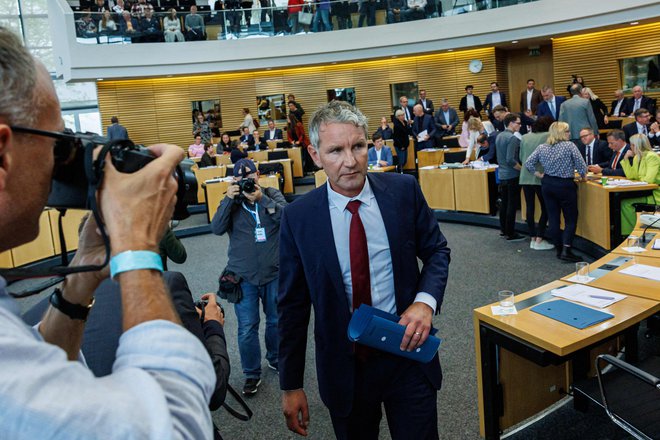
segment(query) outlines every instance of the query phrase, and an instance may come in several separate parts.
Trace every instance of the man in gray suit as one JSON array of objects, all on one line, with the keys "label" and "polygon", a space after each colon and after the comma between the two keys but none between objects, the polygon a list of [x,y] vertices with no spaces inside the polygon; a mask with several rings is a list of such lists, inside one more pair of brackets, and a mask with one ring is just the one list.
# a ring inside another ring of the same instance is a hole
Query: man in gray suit
[{"label": "man in gray suit", "polygon": [[110,141],[114,140],[129,139],[128,134],[126,128],[119,124],[117,116],[112,116],[111,119],[112,124],[107,129],[107,136]]},{"label": "man in gray suit", "polygon": [[436,111],[435,114],[434,120],[436,127],[436,131],[435,135],[437,143],[438,146],[440,141],[444,136],[450,136],[455,134],[455,129],[459,122],[459,118],[455,109],[450,107],[447,99],[443,99],[441,103],[441,108]]},{"label": "man in gray suit", "polygon": [[582,86],[576,83],[570,87],[571,99],[564,102],[561,106],[559,114],[559,121],[568,123],[570,127],[571,136],[571,141],[578,145],[579,139],[579,134],[582,129],[586,127],[591,127],[595,135],[598,136],[598,127],[590,102],[579,96],[582,90]]}]

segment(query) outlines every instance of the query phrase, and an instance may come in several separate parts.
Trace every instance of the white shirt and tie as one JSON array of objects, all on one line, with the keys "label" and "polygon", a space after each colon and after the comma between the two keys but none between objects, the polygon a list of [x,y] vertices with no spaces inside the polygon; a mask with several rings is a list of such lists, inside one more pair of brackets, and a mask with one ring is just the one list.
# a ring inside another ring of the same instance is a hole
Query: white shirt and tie
[{"label": "white shirt and tie", "polygon": [[274,130],[269,130],[269,135],[268,140],[274,140],[276,135],[276,129],[272,129]]},{"label": "white shirt and tie", "polygon": [[525,110],[531,110],[532,104],[532,100],[534,89],[530,90],[527,90],[527,94],[526,98],[527,106]]},{"label": "white shirt and tie", "polygon": [[637,133],[640,134],[648,135],[648,131],[646,126],[641,124],[638,122],[636,122]]},{"label": "white shirt and tie", "polygon": [[467,106],[468,110],[469,108],[476,109],[474,100],[474,96],[470,94],[469,94],[467,95],[466,96]]},{"label": "white shirt and tie", "polygon": [[634,102],[633,112],[637,110],[641,107],[641,98],[637,99],[635,99]]},{"label": "white shirt and tie", "polygon": [[[366,179],[363,189],[357,196],[350,198],[335,192],[328,181],[327,186],[330,215],[334,240],[349,307],[352,311],[352,284],[350,258],[350,227],[352,215],[346,207],[350,201],[358,199],[361,203],[358,213],[364,226],[368,249],[372,306],[384,311],[396,314],[396,305],[392,261],[388,238],[382,215],[368,179]],[[436,310],[437,302],[430,294],[423,292],[418,292],[414,302],[421,302]]]},{"label": "white shirt and tie", "polygon": [[492,113],[492,108],[497,107],[495,106],[501,105],[501,97],[500,92],[492,92],[491,97],[491,111]]},{"label": "white shirt and tie", "polygon": [[587,165],[592,165],[593,163],[593,150],[595,142],[595,138],[591,143],[585,146],[585,157]]},{"label": "white shirt and tie", "polygon": [[619,101],[617,101],[617,104],[613,112],[614,117],[615,116],[619,116],[621,112],[621,108],[622,104],[626,101],[623,99]]},{"label": "white shirt and tie", "polygon": [[554,95],[553,98],[548,101],[547,101],[553,118],[556,120],[557,120],[556,102],[556,98]]}]

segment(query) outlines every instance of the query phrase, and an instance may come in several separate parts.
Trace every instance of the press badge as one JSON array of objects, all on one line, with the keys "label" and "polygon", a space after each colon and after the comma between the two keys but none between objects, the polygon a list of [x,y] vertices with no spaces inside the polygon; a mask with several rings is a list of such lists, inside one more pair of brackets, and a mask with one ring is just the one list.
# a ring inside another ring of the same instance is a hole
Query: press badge
[{"label": "press badge", "polygon": [[266,235],[265,228],[261,227],[257,227],[256,229],[255,227],[255,240],[257,243],[262,242],[266,242]]}]

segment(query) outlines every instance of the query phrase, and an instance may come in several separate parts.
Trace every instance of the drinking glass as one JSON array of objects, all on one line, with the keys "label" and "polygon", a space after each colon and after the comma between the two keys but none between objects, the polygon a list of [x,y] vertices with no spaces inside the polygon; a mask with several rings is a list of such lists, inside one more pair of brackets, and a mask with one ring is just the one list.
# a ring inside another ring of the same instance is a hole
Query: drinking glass
[{"label": "drinking glass", "polygon": [[503,290],[498,292],[498,296],[499,302],[501,307],[506,308],[508,308],[513,307],[514,303],[514,294],[512,291],[504,290]]},{"label": "drinking glass", "polygon": [[580,283],[585,283],[589,281],[589,263],[585,262],[577,262],[576,265],[576,281]]}]

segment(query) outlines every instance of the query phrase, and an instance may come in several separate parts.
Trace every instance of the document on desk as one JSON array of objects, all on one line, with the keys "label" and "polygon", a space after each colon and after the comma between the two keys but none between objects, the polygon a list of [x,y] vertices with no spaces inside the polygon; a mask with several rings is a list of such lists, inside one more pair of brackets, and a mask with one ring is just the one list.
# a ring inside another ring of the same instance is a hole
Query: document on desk
[{"label": "document on desk", "polygon": [[400,317],[364,304],[362,304],[353,314],[348,327],[348,336],[349,340],[377,349],[424,363],[431,361],[439,347],[441,339],[434,335],[438,329],[432,329],[428,339],[419,347],[415,350],[410,352],[400,350],[400,344],[405,332],[405,326],[398,324]]},{"label": "document on desk", "polygon": [[583,329],[614,317],[614,315],[596,310],[574,303],[562,300],[556,300],[543,303],[533,307],[530,310],[542,315],[579,329]]},{"label": "document on desk", "polygon": [[552,290],[552,295],[558,297],[596,307],[601,308],[607,307],[625,298],[627,296],[602,289],[580,284],[574,284],[558,288]]},{"label": "document on desk", "polygon": [[660,267],[656,267],[642,264],[635,264],[619,271],[619,273],[642,278],[649,279],[655,281],[660,281]]},{"label": "document on desk", "polygon": [[654,250],[660,250],[660,239],[655,239],[652,248]]}]

